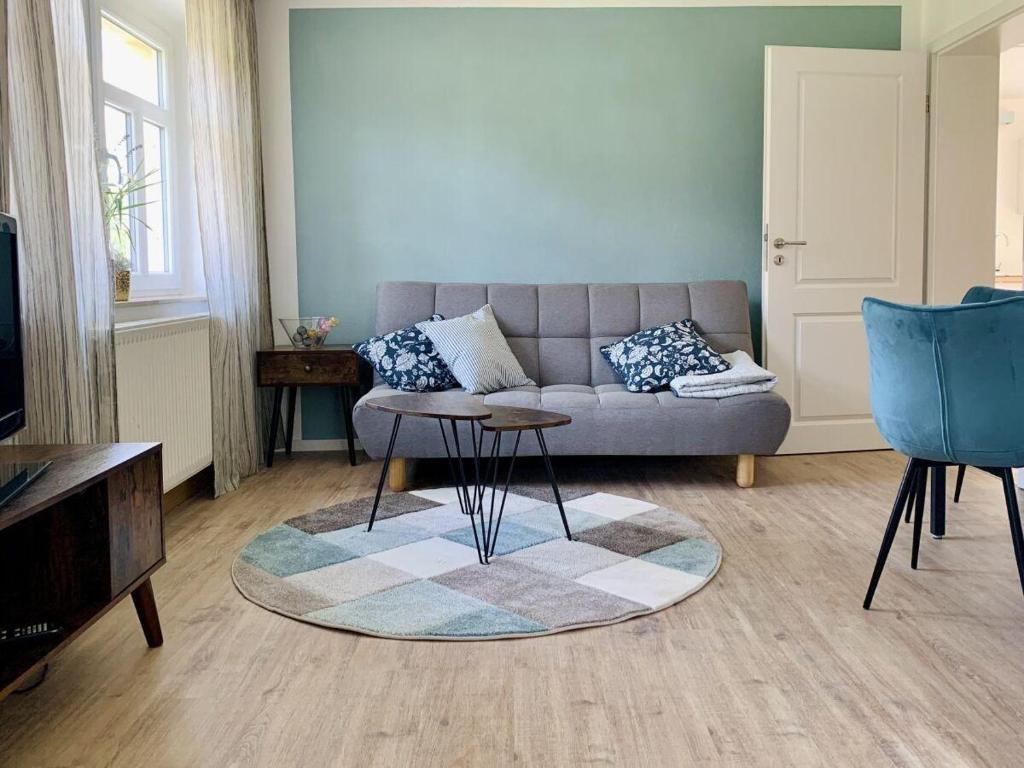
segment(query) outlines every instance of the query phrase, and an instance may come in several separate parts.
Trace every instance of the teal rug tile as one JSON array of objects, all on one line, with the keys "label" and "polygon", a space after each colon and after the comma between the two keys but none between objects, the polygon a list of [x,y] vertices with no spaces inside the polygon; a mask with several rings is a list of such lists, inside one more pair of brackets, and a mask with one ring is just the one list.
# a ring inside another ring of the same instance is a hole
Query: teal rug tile
[{"label": "teal rug tile", "polygon": [[390,635],[421,635],[428,627],[436,627],[462,616],[478,612],[492,606],[482,601],[430,581],[422,580],[400,586],[307,614],[308,618],[332,624],[362,628],[372,632]]},{"label": "teal rug tile", "polygon": [[331,532],[318,534],[316,538],[341,547],[361,557],[430,538],[434,535],[417,527],[402,524],[392,519],[376,521],[372,531],[367,532],[365,523]]},{"label": "teal rug tile", "polygon": [[684,540],[663,548],[641,555],[639,559],[692,574],[703,576],[708,576],[716,569],[720,556],[720,549],[717,544],[701,537]]},{"label": "teal rug tile", "polygon": [[[495,555],[504,555],[550,540],[560,534],[564,537],[564,530],[559,529],[559,534],[524,526],[519,523],[521,515],[516,515],[516,522],[506,519],[502,520],[497,532],[497,541],[494,552]],[[471,547],[475,546],[472,527],[468,526],[443,534],[443,538]],[[480,533],[479,522],[477,528],[478,536]]]},{"label": "teal rug tile", "polygon": [[243,560],[279,577],[284,577],[352,559],[358,555],[349,550],[321,540],[288,525],[279,525],[262,534],[248,544],[241,554]]},{"label": "teal rug tile", "polygon": [[[518,524],[545,531],[564,537],[564,529],[557,505],[551,504],[517,514],[514,519]],[[564,506],[571,533],[575,534],[608,523],[610,519],[588,512]]]},{"label": "teal rug tile", "polygon": [[434,627],[425,629],[423,633],[429,635],[460,637],[498,637],[511,634],[521,634],[540,633],[548,631],[549,627],[519,615],[494,607],[488,607],[478,611],[458,616]]}]

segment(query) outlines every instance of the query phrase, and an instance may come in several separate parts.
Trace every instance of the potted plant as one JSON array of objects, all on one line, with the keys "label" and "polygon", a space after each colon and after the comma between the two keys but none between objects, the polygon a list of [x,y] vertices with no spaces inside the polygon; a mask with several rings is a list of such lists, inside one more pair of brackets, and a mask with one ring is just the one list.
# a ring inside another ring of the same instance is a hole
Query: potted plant
[{"label": "potted plant", "polygon": [[146,199],[144,192],[147,188],[159,184],[159,180],[150,180],[158,169],[146,173],[141,163],[135,165],[131,162],[133,154],[141,148],[137,146],[126,151],[123,159],[130,168],[125,169],[121,159],[111,153],[106,153],[106,168],[101,170],[102,181],[103,219],[108,235],[108,250],[112,265],[115,301],[121,302],[129,300],[131,279],[131,257],[135,250],[133,225],[149,228],[135,210],[154,201]]}]

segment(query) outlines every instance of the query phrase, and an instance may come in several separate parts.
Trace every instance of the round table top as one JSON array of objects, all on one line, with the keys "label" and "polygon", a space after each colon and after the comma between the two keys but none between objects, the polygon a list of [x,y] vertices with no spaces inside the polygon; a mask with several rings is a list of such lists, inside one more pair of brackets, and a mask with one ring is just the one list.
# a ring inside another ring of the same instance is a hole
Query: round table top
[{"label": "round table top", "polygon": [[469,395],[462,396],[442,393],[404,393],[373,398],[366,401],[365,406],[372,409],[395,414],[454,420],[482,421],[491,417],[493,409],[483,404]]},{"label": "round table top", "polygon": [[486,431],[521,431],[562,426],[571,423],[571,417],[560,413],[520,407],[493,405],[487,405],[492,413],[491,417],[481,423],[481,427]]}]

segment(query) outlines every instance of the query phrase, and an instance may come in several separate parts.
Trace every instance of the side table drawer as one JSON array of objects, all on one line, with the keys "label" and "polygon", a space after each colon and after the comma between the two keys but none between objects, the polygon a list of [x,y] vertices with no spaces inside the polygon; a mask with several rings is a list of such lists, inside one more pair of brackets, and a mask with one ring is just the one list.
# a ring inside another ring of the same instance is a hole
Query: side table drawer
[{"label": "side table drawer", "polygon": [[321,350],[308,352],[294,351],[277,352],[273,351],[260,351],[258,357],[259,385],[264,386],[339,385],[344,384],[355,385],[359,383],[359,369],[358,358],[354,352]]}]

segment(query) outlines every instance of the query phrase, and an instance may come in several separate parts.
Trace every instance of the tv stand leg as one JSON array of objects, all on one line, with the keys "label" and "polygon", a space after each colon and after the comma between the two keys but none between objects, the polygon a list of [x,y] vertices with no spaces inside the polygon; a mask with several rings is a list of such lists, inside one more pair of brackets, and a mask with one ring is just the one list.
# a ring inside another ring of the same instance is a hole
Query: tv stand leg
[{"label": "tv stand leg", "polygon": [[159,647],[164,643],[153,589],[150,579],[145,579],[131,594],[139,620],[149,647]]}]

